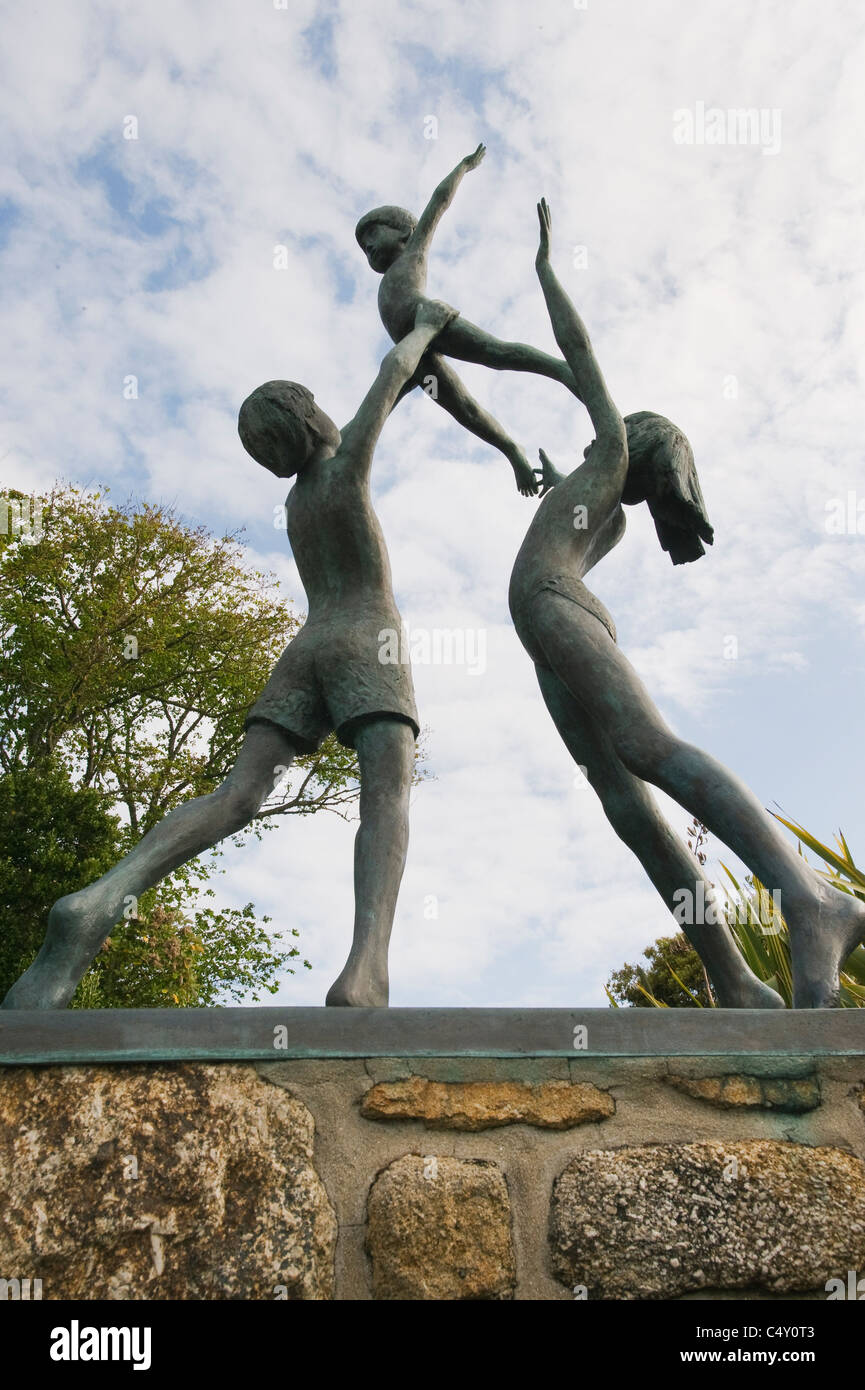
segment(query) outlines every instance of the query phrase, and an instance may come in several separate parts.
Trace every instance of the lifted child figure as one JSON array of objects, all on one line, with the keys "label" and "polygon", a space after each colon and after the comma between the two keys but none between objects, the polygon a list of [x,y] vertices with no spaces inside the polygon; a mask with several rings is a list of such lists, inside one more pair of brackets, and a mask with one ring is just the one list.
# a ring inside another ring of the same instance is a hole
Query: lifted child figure
[{"label": "lifted child figure", "polygon": [[410,666],[380,660],[382,630],[401,630],[384,538],[372,504],[369,479],[375,446],[384,423],[425,350],[457,312],[446,305],[428,300],[418,307],[415,325],[384,359],[376,381],[342,435],[305,387],[286,381],[270,381],[253,392],[240,409],[239,430],[245,449],[279,478],[297,477],[285,504],[288,536],[308,600],[308,619],[279,660],[260,697],[247,713],[245,737],[233,769],[217,790],[174,809],[101,879],[53,904],[40,955],[6,995],[2,1008],[64,1008],[131,896],[137,898],[181,865],[248,825],[294,758],[314,751],[333,730],[342,743],[357,750],[360,773],[360,821],[354,853],[355,915],[353,943],[346,965],[326,997],[328,1005],[385,1006],[388,1002],[388,945],[408,843],[408,806],[418,725]]},{"label": "lifted child figure", "polygon": [[[450,364],[445,361],[445,355],[494,369],[541,374],[568,386],[576,395],[576,383],[568,363],[527,345],[501,341],[461,317],[449,324],[436,340],[435,351],[426,353],[406,392],[432,378],[435,382],[436,400],[465,428],[501,451],[512,465],[520,493],[527,496],[537,493],[538,482],[525,454],[496,420],[473,399]],[[381,319],[394,342],[398,342],[412,325],[419,305],[426,301],[427,259],[433,236],[443,214],[449,207],[466,172],[476,169],[485,155],[483,143],[470,155],[465,157],[437,187],[419,220],[402,207],[384,206],[366,213],[357,224],[355,235],[372,269],[383,276],[378,296]]]}]

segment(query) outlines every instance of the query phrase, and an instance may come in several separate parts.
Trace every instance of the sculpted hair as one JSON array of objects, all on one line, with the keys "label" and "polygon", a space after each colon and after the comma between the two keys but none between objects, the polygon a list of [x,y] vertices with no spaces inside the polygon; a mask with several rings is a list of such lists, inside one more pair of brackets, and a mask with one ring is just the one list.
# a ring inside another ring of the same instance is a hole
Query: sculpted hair
[{"label": "sculpted hair", "polygon": [[628,505],[645,500],[652,515],[660,544],[669,555],[673,564],[691,563],[705,554],[704,544],[713,544],[714,532],[709,522],[691,447],[685,435],[667,418],[645,410],[625,417],[629,457],[629,471],[622,499]]},{"label": "sculpted hair", "polygon": [[390,205],[386,205],[372,210],[364,215],[357,224],[355,234],[358,243],[362,245],[363,232],[372,225],[381,224],[391,227],[405,234],[407,240],[417,225],[417,219],[405,209]]},{"label": "sculpted hair", "polygon": [[238,420],[238,432],[244,449],[260,464],[278,475],[285,475],[287,461],[302,457],[309,447],[310,435],[308,424],[316,415],[317,410],[312,393],[304,386],[288,381],[276,380],[265,383],[254,390],[241,405]]}]

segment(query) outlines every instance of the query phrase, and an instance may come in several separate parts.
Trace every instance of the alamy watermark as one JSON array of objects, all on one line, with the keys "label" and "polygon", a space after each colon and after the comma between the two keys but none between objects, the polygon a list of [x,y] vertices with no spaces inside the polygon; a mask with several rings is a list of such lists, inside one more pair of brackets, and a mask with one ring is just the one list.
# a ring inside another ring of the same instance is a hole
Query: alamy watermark
[{"label": "alamy watermark", "polygon": [[825,529],[828,534],[865,535],[865,496],[859,497],[854,490],[849,490],[844,498],[832,498],[825,502]]},{"label": "alamy watermark", "polygon": [[675,143],[685,145],[731,145],[759,147],[763,155],[777,155],[781,148],[781,110],[777,108],[723,108],[707,105],[702,101],[697,101],[693,108],[678,108],[673,113],[673,139]]},{"label": "alamy watermark", "polygon": [[713,891],[712,886],[701,879],[696,881],[693,888],[685,887],[676,889],[673,894],[673,915],[679,926],[735,924],[743,926],[757,922],[763,935],[779,935],[783,929],[781,913],[781,891],[776,889],[770,895],[766,889],[755,890],[754,898],[739,897],[733,902],[725,904]]},{"label": "alamy watermark", "polygon": [[856,1270],[848,1270],[846,1280],[838,1277],[829,1279],[824,1286],[828,1296],[827,1301],[839,1300],[860,1301],[865,1301],[865,1277],[860,1278]]},{"label": "alamy watermark", "polygon": [[133,1370],[148,1370],[151,1364],[151,1328],[123,1326],[81,1326],[77,1319],[72,1319],[69,1326],[58,1326],[52,1329],[49,1356],[52,1361],[132,1362]]},{"label": "alamy watermark", "polygon": [[378,659],[381,664],[459,665],[467,668],[468,674],[476,676],[486,672],[486,630],[481,628],[410,628],[404,621],[398,630],[391,628],[381,630],[378,635],[379,646]]},{"label": "alamy watermark", "polygon": [[19,1278],[0,1278],[0,1301],[36,1301],[42,1299],[42,1278]]},{"label": "alamy watermark", "polygon": [[27,497],[13,498],[0,496],[0,534],[20,537],[23,542],[32,544],[40,541],[44,534],[41,499],[32,499]]}]

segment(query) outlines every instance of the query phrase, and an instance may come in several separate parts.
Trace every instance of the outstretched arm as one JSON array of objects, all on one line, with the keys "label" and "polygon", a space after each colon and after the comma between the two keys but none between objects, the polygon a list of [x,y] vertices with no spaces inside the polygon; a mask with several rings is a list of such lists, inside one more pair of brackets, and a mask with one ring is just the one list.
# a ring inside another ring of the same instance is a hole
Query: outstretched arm
[{"label": "outstretched arm", "polygon": [[458,315],[458,311],[440,301],[424,300],[417,308],[414,327],[383,359],[377,378],[353,419],[343,432],[339,453],[349,457],[360,473],[368,477],[375,448],[384,423],[416,369],[424,353],[440,331]]},{"label": "outstretched arm", "polygon": [[478,167],[486,152],[484,144],[480,144],[471,155],[466,156],[444,180],[436,188],[407,244],[407,249],[416,250],[426,253],[440,219],[450,205],[465,174]]},{"label": "outstretched arm", "polygon": [[546,200],[542,199],[538,206],[540,238],[536,261],[536,269],[548,308],[555,338],[574,376],[579,397],[587,407],[598,441],[624,438],[625,428],[621,415],[610,396],[593,351],[586,328],[570,299],[561,286],[550,263],[550,213]]}]

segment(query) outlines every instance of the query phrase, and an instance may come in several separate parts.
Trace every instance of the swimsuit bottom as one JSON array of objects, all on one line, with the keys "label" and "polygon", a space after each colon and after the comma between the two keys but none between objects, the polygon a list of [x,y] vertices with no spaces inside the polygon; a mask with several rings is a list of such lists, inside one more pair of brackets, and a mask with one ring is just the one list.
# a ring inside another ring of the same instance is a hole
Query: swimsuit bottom
[{"label": "swimsuit bottom", "polygon": [[515,627],[523,645],[536,664],[547,667],[548,661],[535,636],[531,614],[536,600],[542,593],[552,593],[565,598],[598,619],[615,643],[617,639],[616,629],[611,614],[581,580],[570,576],[551,575],[534,583],[514,617]]},{"label": "swimsuit bottom", "polygon": [[616,629],[611,615],[600,601],[581,580],[565,576],[552,576],[541,581],[533,588],[531,595],[532,600],[539,592],[552,592],[569,599],[596,617],[606,628],[615,643],[617,639]]}]

